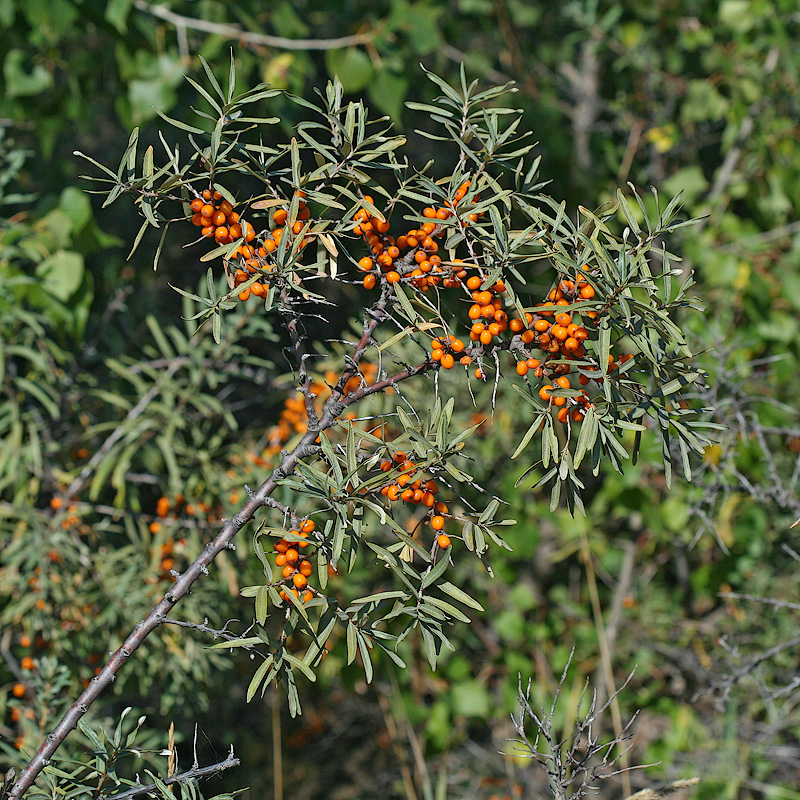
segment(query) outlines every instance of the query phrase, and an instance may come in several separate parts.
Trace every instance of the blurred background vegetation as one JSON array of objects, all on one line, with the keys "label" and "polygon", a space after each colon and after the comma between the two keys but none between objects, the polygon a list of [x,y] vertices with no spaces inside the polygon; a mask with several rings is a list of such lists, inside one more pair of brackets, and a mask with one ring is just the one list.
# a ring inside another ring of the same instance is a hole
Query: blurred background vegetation
[{"label": "blurred background vegetation", "polygon": [[[697,399],[728,426],[702,460],[694,481],[665,488],[664,475],[644,458],[625,472],[588,476],[586,519],[548,510],[548,498],[516,482],[524,468],[507,457],[526,421],[511,392],[459,410],[464,424],[486,417],[474,440],[479,484],[507,501],[519,524],[506,535],[513,552],[491,552],[494,579],[456,562],[455,573],[487,609],[452,635],[458,649],[434,675],[411,644],[405,673],[382,662],[373,685],[334,648],[319,683],[300,687],[306,714],[291,723],[279,696],[244,705],[250,664],[206,649],[211,639],[172,627],[155,634],[118,682],[102,713],[112,718],[128,704],[148,715],[153,749],[163,746],[170,719],[187,740],[197,718],[208,761],[234,743],[245,765],[224,785],[252,787],[247,797],[269,796],[277,775],[294,798],[426,795],[443,774],[449,796],[490,798],[545,791],[534,765],[496,754],[509,748],[519,678],[533,678],[536,701],[546,702],[573,646],[577,651],[566,700],[591,676],[603,694],[638,667],[620,702],[626,712],[641,708],[631,759],[660,765],[632,775],[633,788],[698,774],[700,798],[800,798],[800,707],[797,574],[800,450],[800,267],[799,12],[794,0],[535,2],[528,0],[395,0],[389,3],[215,0],[154,5],[141,0],[0,0],[0,368],[4,393],[0,401],[0,735],[0,760],[9,764],[37,746],[50,718],[164,589],[165,559],[180,563],[202,546],[211,524],[242,501],[242,484],[265,474],[269,433],[293,391],[280,333],[248,307],[234,335],[219,346],[181,321],[182,301],[166,284],[194,289],[206,269],[182,241],[167,242],[157,274],[151,268],[152,240],[125,261],[140,224],[136,213],[122,202],[102,211],[86,192],[75,149],[113,166],[136,125],[145,144],[157,141],[158,112],[189,120],[193,91],[183,78],[197,73],[201,54],[223,75],[232,47],[241,86],[264,80],[305,97],[336,73],[353,96],[364,96],[411,140],[420,165],[454,157],[420,134],[431,122],[403,104],[429,101],[434,91],[418,64],[456,81],[461,63],[485,85],[515,81],[515,100],[538,141],[548,193],[571,208],[600,206],[626,183],[682,194],[687,214],[705,219],[680,233],[679,251],[707,310],[687,323],[710,377]],[[253,581],[245,541],[179,611],[184,618],[217,626],[249,613],[237,590]],[[298,107],[278,97],[268,110],[288,133],[298,120]],[[54,509],[49,500],[67,486],[74,503]],[[425,406],[430,388],[422,385],[406,396]],[[361,295],[353,288],[348,298],[355,320]],[[28,692],[16,698],[11,688],[23,678]],[[30,655],[39,660],[35,672],[20,666]]]}]

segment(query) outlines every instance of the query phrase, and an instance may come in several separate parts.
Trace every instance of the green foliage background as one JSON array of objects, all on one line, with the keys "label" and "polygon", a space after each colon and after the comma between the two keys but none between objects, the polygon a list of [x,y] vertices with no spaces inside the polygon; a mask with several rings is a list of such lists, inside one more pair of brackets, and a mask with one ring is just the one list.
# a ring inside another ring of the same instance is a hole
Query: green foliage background
[{"label": "green foliage background", "polygon": [[[643,761],[662,761],[642,781],[703,775],[698,797],[796,798],[800,774],[797,691],[772,695],[797,670],[797,647],[763,663],[715,707],[710,690],[726,674],[797,631],[797,611],[719,597],[724,590],[796,601],[797,564],[781,545],[797,548],[797,483],[800,302],[800,159],[796,156],[800,26],[794,2],[533,2],[490,0],[347,3],[174,2],[169,9],[186,20],[163,19],[145,2],[0,1],[0,131],[2,226],[0,230],[0,322],[4,395],[0,412],[2,686],[10,689],[22,656],[57,657],[74,689],[161,592],[158,549],[167,533],[147,530],[161,494],[230,511],[244,481],[258,482],[259,468],[248,459],[291,389],[277,335],[260,316],[242,311],[236,338],[217,345],[180,321],[181,301],[166,283],[193,289],[206,269],[178,240],[168,243],[155,277],[142,247],[125,262],[140,221],[121,202],[103,211],[86,195],[74,149],[109,164],[123,152],[131,126],[140,125],[144,143],[156,142],[156,110],[186,120],[200,54],[224,74],[232,45],[241,82],[267,81],[305,97],[334,74],[394,120],[424,161],[454,158],[414,131],[432,126],[426,115],[403,104],[429,102],[434,93],[417,63],[455,80],[461,62],[486,85],[513,79],[554,198],[594,209],[626,182],[684,195],[687,214],[706,219],[681,233],[680,248],[707,311],[689,324],[711,380],[698,402],[716,405],[727,429],[708,452],[693,483],[666,489],[653,453],[621,475],[605,472],[587,488],[585,519],[554,511],[508,457],[526,424],[518,402],[500,393],[495,409],[460,407],[460,420],[491,416],[475,437],[477,483],[506,500],[519,524],[505,534],[512,551],[492,550],[493,580],[456,560],[455,576],[480,599],[487,611],[453,633],[459,649],[434,675],[415,650],[406,673],[381,663],[375,689],[363,685],[363,671],[335,648],[325,662],[321,683],[301,687],[308,715],[283,727],[285,748],[299,766],[283,766],[296,796],[319,797],[336,779],[354,796],[369,796],[369,784],[330,759],[331,743],[349,725],[361,733],[349,740],[354,763],[376,763],[384,790],[399,793],[386,721],[414,730],[433,774],[447,753],[452,794],[465,792],[468,744],[487,754],[483,774],[506,781],[509,767],[494,754],[511,734],[508,715],[516,707],[517,675],[530,676],[543,703],[574,645],[577,673],[601,677],[600,621],[587,586],[594,575],[618,683],[637,664],[637,674],[621,700],[626,709],[643,708],[635,754]],[[171,718],[187,737],[196,714],[216,748],[234,742],[249,771],[229,779],[260,796],[272,786],[269,763],[274,723],[261,705],[242,707],[250,665],[207,649],[205,640],[169,628],[156,634],[137,666],[122,674],[104,715],[133,704],[163,729]],[[237,588],[257,581],[245,542],[192,597],[182,616],[218,625],[246,613]],[[42,718],[71,696],[63,685],[58,693],[39,691],[35,721],[11,722],[12,695],[0,694],[4,760],[18,758],[11,742],[21,731],[35,747]],[[48,505],[53,494],[79,477],[110,430],[121,425],[122,437],[84,475],[73,527]],[[299,120],[297,107],[280,99],[270,109],[286,134]],[[189,518],[185,553],[197,552],[208,532],[199,516]],[[299,49],[259,36],[312,39],[325,49]],[[357,45],[328,48],[325,39],[355,36]],[[153,390],[146,413],[130,416],[140,398]],[[511,762],[517,784],[534,768]],[[36,679],[58,684],[55,662]],[[177,359],[181,363],[165,381],[161,364]],[[22,633],[42,642],[26,650],[18,645]],[[509,792],[487,782],[479,796]],[[410,393],[411,402],[426,403],[425,387]],[[257,37],[231,36],[230,24]],[[233,388],[220,402],[221,381]]]}]

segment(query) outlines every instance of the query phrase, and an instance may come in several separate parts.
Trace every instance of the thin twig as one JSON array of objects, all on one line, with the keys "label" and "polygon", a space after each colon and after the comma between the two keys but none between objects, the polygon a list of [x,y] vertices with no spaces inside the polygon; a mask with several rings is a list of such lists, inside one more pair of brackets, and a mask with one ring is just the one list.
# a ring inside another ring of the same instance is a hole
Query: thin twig
[{"label": "thin twig", "polygon": [[179,28],[197,30],[249,44],[254,44],[286,50],[325,50],[338,49],[373,42],[374,33],[363,33],[329,39],[294,39],[244,31],[236,25],[210,22],[180,15],[161,5],[153,5],[142,0],[134,0],[134,6],[138,9],[172,24]]},{"label": "thin twig", "polygon": [[[189,783],[189,781],[212,776],[226,770],[240,765],[240,760],[233,755],[233,750],[231,746],[231,750],[226,759],[216,764],[203,767],[194,767],[182,773],[161,779],[163,783],[169,785]],[[154,783],[136,786],[124,792],[113,795],[103,800],[128,800],[139,795],[155,792],[158,786]]]}]

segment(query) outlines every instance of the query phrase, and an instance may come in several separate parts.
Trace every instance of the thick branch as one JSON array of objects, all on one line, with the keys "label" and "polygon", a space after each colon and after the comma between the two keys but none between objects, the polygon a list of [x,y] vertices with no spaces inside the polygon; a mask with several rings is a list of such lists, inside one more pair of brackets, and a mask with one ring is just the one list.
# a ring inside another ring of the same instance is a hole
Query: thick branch
[{"label": "thick branch", "polygon": [[278,466],[256,492],[249,494],[247,502],[233,518],[225,521],[221,531],[186,570],[144,620],[140,621],[99,673],[70,707],[22,772],[8,795],[9,800],[19,800],[50,761],[51,757],[92,704],[113,681],[124,664],[150,633],[166,622],[167,615],[190,590],[195,581],[203,574],[208,574],[208,566],[223,549],[233,549],[232,540],[241,528],[252,519],[259,508],[274,504],[270,497],[280,480],[293,473],[298,462],[320,451],[316,442],[320,432],[334,425],[343,410],[368,394],[379,392],[398,382],[422,373],[437,366],[432,362],[426,362],[417,367],[405,369],[391,377],[360,389],[344,398],[344,385],[357,368],[357,364],[367,347],[378,324],[385,319],[390,290],[385,289],[378,300],[367,312],[361,339],[357,346],[352,359],[325,404],[318,429],[309,429],[292,452],[285,455]]}]

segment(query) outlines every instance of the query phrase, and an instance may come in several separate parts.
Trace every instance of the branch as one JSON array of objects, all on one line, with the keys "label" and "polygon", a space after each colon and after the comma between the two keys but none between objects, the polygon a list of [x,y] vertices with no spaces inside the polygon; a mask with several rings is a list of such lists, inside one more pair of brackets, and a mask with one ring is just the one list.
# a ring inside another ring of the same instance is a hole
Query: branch
[{"label": "branch", "polygon": [[[209,777],[228,769],[240,765],[239,759],[234,757],[232,746],[231,751],[225,760],[205,767],[194,767],[182,773],[163,779],[163,783],[169,785],[187,783],[191,780],[205,777]],[[156,791],[157,787],[155,783],[136,786],[127,791],[104,798],[102,800],[128,800],[138,795]]]},{"label": "branch", "polygon": [[370,43],[374,38],[374,34],[364,33],[330,39],[292,39],[264,34],[246,32],[237,26],[196,19],[180,15],[161,5],[155,6],[141,0],[134,0],[134,6],[139,10],[171,23],[179,29],[190,29],[202,31],[249,44],[258,44],[285,50],[329,50]]},{"label": "branch", "polygon": [[[308,430],[293,451],[284,455],[279,465],[255,493],[248,493],[248,501],[232,519],[225,520],[222,529],[184,573],[176,576],[176,582],[144,619],[140,621],[99,673],[70,707],[22,772],[8,795],[8,800],[19,800],[50,761],[51,757],[97,698],[112,683],[120,669],[151,632],[167,621],[167,616],[177,603],[186,596],[197,579],[208,572],[208,566],[224,549],[234,549],[233,538],[263,505],[276,506],[271,496],[281,480],[293,473],[298,462],[320,451],[316,442],[320,433],[333,425],[345,408],[365,396],[387,388],[397,382],[439,366],[428,361],[415,368],[408,368],[390,378],[359,390],[343,399],[344,385],[356,369],[377,325],[385,319],[390,292],[387,287],[367,313],[361,338],[351,360],[324,405],[318,428]],[[129,415],[152,399],[153,387]]]}]

